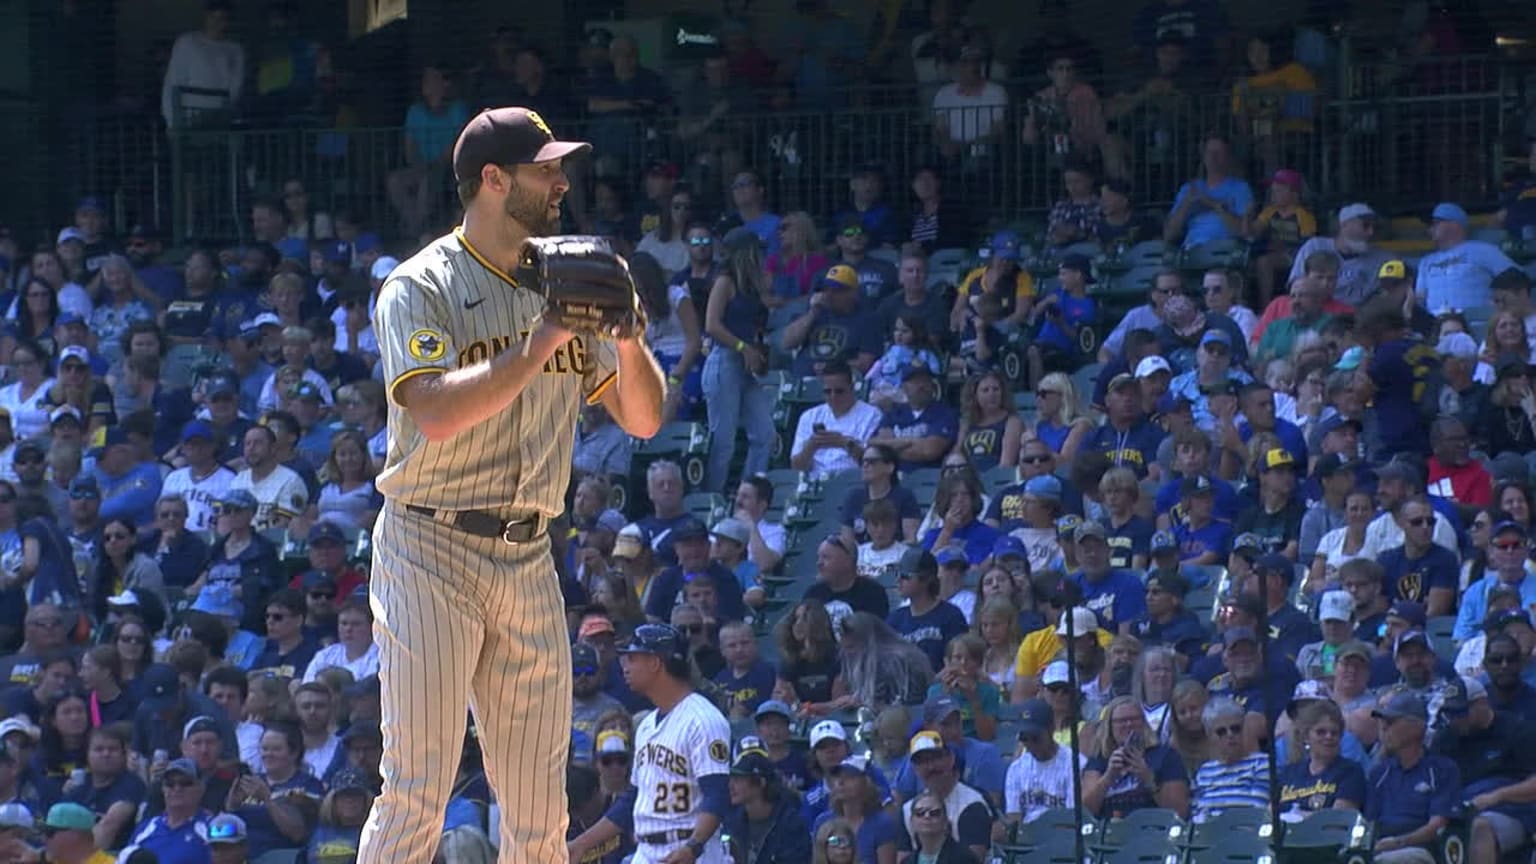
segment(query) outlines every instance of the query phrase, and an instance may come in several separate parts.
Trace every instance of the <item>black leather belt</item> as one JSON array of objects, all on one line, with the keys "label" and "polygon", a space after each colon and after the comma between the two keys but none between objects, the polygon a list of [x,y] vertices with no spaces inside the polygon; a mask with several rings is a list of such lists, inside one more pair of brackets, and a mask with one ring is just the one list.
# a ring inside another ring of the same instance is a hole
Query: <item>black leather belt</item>
[{"label": "black leather belt", "polygon": [[664,845],[674,842],[686,840],[693,836],[693,830],[674,830],[642,835],[638,835],[637,839],[642,843],[650,845]]},{"label": "black leather belt", "polygon": [[544,535],[547,529],[547,519],[540,515],[518,520],[509,521],[494,513],[487,511],[441,511],[435,508],[406,504],[406,511],[436,519],[440,517],[445,523],[474,536],[499,539],[508,544],[518,544],[530,542]]}]

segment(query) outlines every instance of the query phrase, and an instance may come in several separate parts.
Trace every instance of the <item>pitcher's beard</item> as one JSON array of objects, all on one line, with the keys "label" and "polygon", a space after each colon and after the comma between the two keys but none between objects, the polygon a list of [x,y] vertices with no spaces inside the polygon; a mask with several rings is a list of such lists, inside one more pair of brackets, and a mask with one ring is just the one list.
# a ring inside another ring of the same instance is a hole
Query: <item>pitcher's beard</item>
[{"label": "pitcher's beard", "polygon": [[533,194],[514,183],[511,188],[504,202],[504,211],[507,216],[525,227],[530,237],[542,237],[556,235],[560,229],[560,217],[558,208],[552,208],[547,198]]}]

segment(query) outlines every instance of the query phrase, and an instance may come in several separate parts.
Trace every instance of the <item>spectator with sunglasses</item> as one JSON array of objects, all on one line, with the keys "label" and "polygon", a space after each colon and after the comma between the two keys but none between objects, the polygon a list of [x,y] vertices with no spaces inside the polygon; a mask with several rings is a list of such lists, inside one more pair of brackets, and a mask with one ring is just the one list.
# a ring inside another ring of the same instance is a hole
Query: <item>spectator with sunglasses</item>
[{"label": "spectator with sunglasses", "polygon": [[[897,269],[887,259],[868,256],[867,251],[872,240],[878,244],[885,242],[880,238],[871,238],[871,229],[864,224],[869,220],[869,212],[862,217],[854,213],[846,213],[835,222],[835,244],[839,252],[839,259],[830,263],[847,265],[853,269],[857,275],[861,294],[867,303],[879,304],[899,289]],[[889,235],[895,236],[894,224],[890,223]],[[888,209],[879,207],[888,214]]]},{"label": "spectator with sunglasses", "polygon": [[273,594],[265,604],[265,620],[268,639],[266,648],[253,664],[253,671],[269,673],[285,680],[302,676],[321,646],[305,635],[303,627],[306,605],[305,597],[294,589],[283,589]]},{"label": "spectator with sunglasses", "polygon": [[[615,710],[624,711],[624,704],[601,689],[602,677],[597,650],[584,642],[577,642],[572,648],[573,713],[572,718],[573,730],[585,736],[585,740],[597,742],[601,736],[597,726],[601,718]],[[573,753],[573,759],[579,762],[591,761],[595,754],[590,753]]]},{"label": "spectator with sunglasses", "polygon": [[[1457,554],[1434,543],[1435,514],[1428,502],[1419,497],[1407,500],[1398,510],[1403,532],[1403,544],[1380,552],[1378,559],[1385,571],[1386,594],[1393,599],[1425,603],[1427,616],[1433,617],[1454,613],[1459,576],[1459,563]],[[1493,548],[1500,542],[1523,545],[1523,530],[1511,525],[1514,531],[1490,543]]]}]

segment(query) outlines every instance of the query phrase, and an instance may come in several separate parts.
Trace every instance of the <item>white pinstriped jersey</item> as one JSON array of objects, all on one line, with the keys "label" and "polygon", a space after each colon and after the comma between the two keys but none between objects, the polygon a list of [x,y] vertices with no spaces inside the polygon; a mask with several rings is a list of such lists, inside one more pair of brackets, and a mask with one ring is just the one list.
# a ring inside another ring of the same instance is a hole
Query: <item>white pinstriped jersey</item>
[{"label": "white pinstriped jersey", "polygon": [[636,836],[693,829],[702,803],[702,793],[698,780],[703,776],[728,774],[730,754],[730,724],[712,702],[698,693],[691,693],[658,720],[657,711],[645,716],[637,730],[631,780],[637,791],[634,813],[634,832]]},{"label": "white pinstriped jersey", "polygon": [[523,287],[471,247],[459,228],[435,241],[396,268],[382,288],[373,317],[389,399],[389,443],[385,467],[375,483],[383,496],[401,503],[448,510],[539,511],[552,518],[562,512],[574,447],[574,426],[583,398],[594,403],[614,380],[617,358],[612,342],[576,337],[560,349],[505,410],[445,442],[428,442],[396,400],[396,390],[403,380],[422,374],[437,374],[479,363],[505,350],[518,350],[546,306],[541,294]]}]

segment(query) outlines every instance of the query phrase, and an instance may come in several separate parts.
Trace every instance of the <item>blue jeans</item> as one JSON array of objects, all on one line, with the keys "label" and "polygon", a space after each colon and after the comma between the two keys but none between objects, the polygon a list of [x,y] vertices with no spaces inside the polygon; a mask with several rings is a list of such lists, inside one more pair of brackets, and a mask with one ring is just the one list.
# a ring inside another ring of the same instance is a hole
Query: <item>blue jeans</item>
[{"label": "blue jeans", "polygon": [[772,418],[772,394],[748,370],[740,352],[716,345],[706,359],[702,371],[702,387],[706,402],[710,443],[703,491],[718,492],[723,490],[734,454],[737,430],[745,425],[750,446],[743,472],[747,475],[765,472],[768,466],[774,432]]}]

